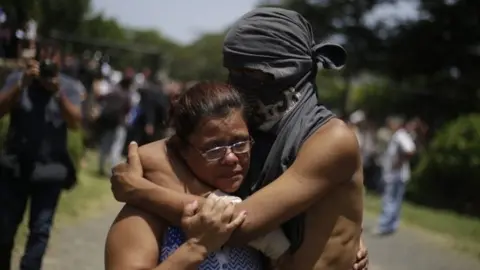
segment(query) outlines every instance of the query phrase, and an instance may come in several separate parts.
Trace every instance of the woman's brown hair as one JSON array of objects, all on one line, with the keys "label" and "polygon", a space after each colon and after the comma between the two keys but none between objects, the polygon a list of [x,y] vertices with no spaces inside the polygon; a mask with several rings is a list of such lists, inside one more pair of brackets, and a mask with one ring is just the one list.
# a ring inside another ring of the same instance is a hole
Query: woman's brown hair
[{"label": "woman's brown hair", "polygon": [[230,85],[225,83],[213,82],[200,82],[183,92],[173,106],[171,118],[171,122],[177,137],[184,140],[193,133],[201,119],[205,117],[225,117],[234,110],[242,110],[244,113],[244,103],[241,94]]}]

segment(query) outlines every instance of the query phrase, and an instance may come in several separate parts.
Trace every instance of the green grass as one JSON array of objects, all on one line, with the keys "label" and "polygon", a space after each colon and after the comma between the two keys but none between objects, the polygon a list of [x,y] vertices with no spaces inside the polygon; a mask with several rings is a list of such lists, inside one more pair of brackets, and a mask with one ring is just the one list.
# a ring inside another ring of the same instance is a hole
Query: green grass
[{"label": "green grass", "polygon": [[[442,210],[438,210],[416,205],[408,202],[403,202],[401,218],[403,223],[431,232],[445,240],[454,247],[460,250],[465,251],[474,255],[480,259],[480,219],[463,216],[453,212]],[[367,213],[377,215],[380,210],[380,198],[374,195],[366,194],[365,207]]]},{"label": "green grass", "polygon": [[[64,191],[61,197],[56,214],[54,224],[54,230],[66,226],[70,225],[84,218],[87,218],[97,213],[114,201],[110,189],[109,179],[96,176],[95,166],[97,158],[93,153],[87,153],[87,166],[79,172],[77,186],[73,189],[69,191]],[[16,251],[22,251],[28,234],[27,224],[28,220],[28,214],[27,212],[16,236]]]}]

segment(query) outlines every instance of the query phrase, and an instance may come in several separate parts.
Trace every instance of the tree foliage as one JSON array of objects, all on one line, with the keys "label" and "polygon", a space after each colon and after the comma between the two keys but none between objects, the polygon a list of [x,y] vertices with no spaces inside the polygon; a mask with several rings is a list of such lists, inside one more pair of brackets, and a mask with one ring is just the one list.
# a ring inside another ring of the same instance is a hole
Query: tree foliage
[{"label": "tree foliage", "polygon": [[437,133],[425,153],[421,156],[419,164],[414,172],[412,184],[409,187],[409,196],[413,199],[419,202],[444,208],[449,208],[469,214],[480,216],[480,199],[477,193],[480,187],[480,115],[476,114],[471,114],[460,117],[456,120],[450,122],[441,129]]},{"label": "tree foliage", "polygon": [[[480,93],[478,76],[480,69],[480,1],[466,0],[436,1],[423,0],[263,0],[260,4],[286,7],[300,12],[312,23],[315,36],[318,42],[331,40],[343,44],[349,55],[346,68],[340,73],[324,71],[316,78],[321,101],[331,108],[346,112],[361,108],[380,122],[388,114],[401,113],[407,116],[419,116],[428,122],[431,131],[438,134],[421,158],[410,194],[430,194],[432,185],[441,190],[432,193],[434,197],[454,190],[449,181],[453,179],[459,183],[459,187],[471,190],[478,188],[478,182],[475,177],[478,160],[478,116],[464,116],[480,111]],[[179,45],[151,29],[131,29],[97,11],[92,10],[90,0],[3,0],[2,5],[8,10],[15,10],[18,18],[34,17],[38,19],[41,36],[48,36],[55,33],[74,36],[84,42],[76,41],[72,50],[97,49],[106,50],[115,60],[116,68],[127,66],[140,67],[158,62],[154,52],[161,54],[160,65],[174,78],[185,81],[196,80],[225,80],[226,71],[222,66],[222,45],[224,33],[205,33],[190,45]],[[480,205],[466,193],[465,200],[461,201],[461,191],[458,191],[458,202],[455,207],[464,209],[466,204]],[[401,5],[417,7],[417,13],[408,19],[402,18]],[[374,18],[390,6],[395,9],[390,17]],[[442,179],[439,185],[430,181]]]}]

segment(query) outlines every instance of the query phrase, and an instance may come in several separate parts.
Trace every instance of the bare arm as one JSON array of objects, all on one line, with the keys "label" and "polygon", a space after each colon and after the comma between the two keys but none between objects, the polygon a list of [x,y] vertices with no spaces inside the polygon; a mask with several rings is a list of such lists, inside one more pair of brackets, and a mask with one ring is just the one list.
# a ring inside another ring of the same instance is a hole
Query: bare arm
[{"label": "bare arm", "polygon": [[80,107],[71,102],[66,96],[66,95],[61,92],[60,91],[58,98],[57,98],[59,102],[62,115],[65,120],[67,124],[68,128],[73,129],[75,130],[79,128],[82,117]]},{"label": "bare arm", "polygon": [[71,129],[78,129],[80,126],[82,118],[82,113],[80,107],[84,97],[85,89],[83,85],[79,82],[72,79],[67,80],[60,84],[61,81],[57,81],[58,93],[57,91],[56,96],[63,118],[67,124],[67,127]]},{"label": "bare arm", "polygon": [[[340,184],[351,180],[360,165],[360,159],[357,140],[354,134],[340,121],[332,120],[304,143],[291,167],[271,184],[260,190],[239,205],[238,210],[246,210],[249,214],[241,228],[231,238],[232,242],[238,244],[249,241],[278,227],[288,220],[305,211],[313,204],[322,198]],[[268,211],[257,211],[260,209],[268,209]],[[281,198],[280,201],[274,198]]]},{"label": "bare arm", "polygon": [[[319,200],[333,188],[343,182],[350,180],[360,164],[358,145],[355,135],[339,120],[332,120],[305,142],[294,163],[287,171],[269,185],[254,194],[243,202],[237,205],[236,211],[247,211],[248,215],[244,223],[235,231],[230,240],[229,244],[246,244],[259,236],[276,228],[289,219],[303,212],[315,202]],[[142,187],[135,191],[131,203],[157,214],[163,217],[173,224],[179,224],[184,205],[194,200],[202,202],[203,198],[197,196],[182,194],[167,189],[150,182],[142,181]],[[269,211],[259,211],[259,209],[269,209]],[[171,182],[173,180],[166,180],[162,183]],[[274,198],[283,198],[278,201]]]},{"label": "bare arm", "polygon": [[121,211],[111,227],[107,237],[105,251],[105,270],[145,270],[149,269],[156,270],[195,270],[201,264],[208,254],[205,248],[190,240],[186,242],[164,261],[158,265],[160,243],[165,226],[161,220],[147,213],[129,206],[125,206]]}]

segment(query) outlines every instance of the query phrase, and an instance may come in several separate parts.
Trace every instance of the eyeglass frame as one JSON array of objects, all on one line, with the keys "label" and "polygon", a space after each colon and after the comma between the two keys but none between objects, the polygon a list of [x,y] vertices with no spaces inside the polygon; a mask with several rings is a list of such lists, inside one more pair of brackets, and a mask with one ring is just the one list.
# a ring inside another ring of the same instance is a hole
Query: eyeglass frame
[{"label": "eyeglass frame", "polygon": [[[195,146],[189,142],[187,143],[193,148],[197,151],[198,151],[201,156],[207,161],[210,162],[214,162],[219,160],[225,157],[229,150],[233,153],[238,155],[247,153],[247,152],[251,151],[253,145],[255,141],[252,137],[251,138],[250,136],[248,140],[239,141],[229,145],[220,146],[214,147],[205,151],[203,151],[199,149]],[[248,150],[244,152],[238,153],[234,153],[233,148],[234,146],[240,143],[247,143],[245,142],[250,142],[250,146]],[[209,159],[206,157],[206,153],[218,149],[225,149],[224,153],[218,158],[213,159]]]}]

